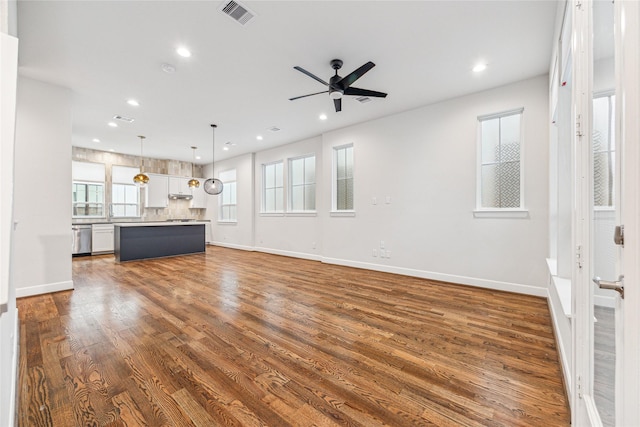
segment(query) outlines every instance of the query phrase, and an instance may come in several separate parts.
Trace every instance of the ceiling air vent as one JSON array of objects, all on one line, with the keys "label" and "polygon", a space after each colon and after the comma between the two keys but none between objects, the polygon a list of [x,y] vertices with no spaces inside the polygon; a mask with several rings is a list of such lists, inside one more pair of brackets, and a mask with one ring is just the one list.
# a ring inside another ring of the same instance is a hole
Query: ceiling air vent
[{"label": "ceiling air vent", "polygon": [[273,126],[268,129],[269,130],[273,132],[277,132],[281,130],[281,129],[276,126]]},{"label": "ceiling air vent", "polygon": [[133,122],[134,120],[133,118],[125,117],[120,115],[117,115],[113,116],[113,119],[123,121],[129,123]]},{"label": "ceiling air vent", "polygon": [[244,6],[235,1],[231,0],[232,1],[224,2],[222,8],[221,6],[221,11],[231,17],[242,25],[246,25],[255,15],[254,13],[250,11]]},{"label": "ceiling air vent", "polygon": [[364,96],[362,96],[355,99],[361,103],[366,103],[371,101],[371,98]]}]

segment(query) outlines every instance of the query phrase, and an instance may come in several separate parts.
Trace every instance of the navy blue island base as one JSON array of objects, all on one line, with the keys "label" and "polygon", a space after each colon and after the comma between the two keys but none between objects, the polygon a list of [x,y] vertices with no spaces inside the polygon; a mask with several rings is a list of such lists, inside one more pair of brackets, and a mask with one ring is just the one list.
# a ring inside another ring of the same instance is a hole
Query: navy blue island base
[{"label": "navy blue island base", "polygon": [[205,224],[200,223],[196,224],[186,223],[171,224],[161,223],[139,223],[135,224],[115,224],[114,230],[115,234],[115,257],[118,262],[192,254],[205,252]]}]

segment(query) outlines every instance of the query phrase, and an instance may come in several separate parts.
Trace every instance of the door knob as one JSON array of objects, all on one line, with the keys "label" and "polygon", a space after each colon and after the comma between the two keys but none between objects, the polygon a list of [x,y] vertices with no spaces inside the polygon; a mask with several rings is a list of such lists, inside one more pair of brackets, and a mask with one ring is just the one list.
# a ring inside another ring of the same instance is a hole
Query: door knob
[{"label": "door knob", "polygon": [[597,276],[592,279],[595,284],[601,289],[614,290],[618,292],[624,300],[624,288],[623,283],[624,275],[620,275],[617,281],[609,281],[603,280]]}]

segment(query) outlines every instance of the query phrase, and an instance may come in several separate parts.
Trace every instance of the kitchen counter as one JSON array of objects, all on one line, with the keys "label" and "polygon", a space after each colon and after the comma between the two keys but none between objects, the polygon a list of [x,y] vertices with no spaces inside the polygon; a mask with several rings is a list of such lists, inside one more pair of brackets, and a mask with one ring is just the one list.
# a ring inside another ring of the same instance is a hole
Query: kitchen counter
[{"label": "kitchen counter", "polygon": [[175,221],[164,221],[162,222],[136,222],[114,223],[115,239],[115,257],[117,262],[184,255],[205,252],[205,228],[208,221],[189,221],[185,222]]}]

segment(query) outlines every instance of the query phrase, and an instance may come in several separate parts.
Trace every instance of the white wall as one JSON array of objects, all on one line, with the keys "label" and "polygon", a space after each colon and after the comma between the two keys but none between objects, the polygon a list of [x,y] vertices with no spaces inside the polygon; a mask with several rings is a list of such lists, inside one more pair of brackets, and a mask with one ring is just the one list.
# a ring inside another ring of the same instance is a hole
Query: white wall
[{"label": "white wall", "polygon": [[71,166],[71,137],[70,90],[27,78],[19,77],[18,85],[15,155],[14,220],[17,224],[14,234],[14,247],[12,265],[17,297],[19,297],[73,288],[71,268]]},{"label": "white wall", "polygon": [[13,197],[14,145],[18,47],[17,39],[9,36],[2,30],[0,34],[0,92],[2,96],[0,103],[0,426],[14,426],[18,364],[19,325],[14,284],[11,275],[11,257],[13,237],[12,228]]},{"label": "white wall", "polygon": [[[546,75],[536,78],[337,130],[318,137],[255,154],[255,167],[253,171],[255,201],[255,243],[252,249],[354,266],[531,294],[546,296],[547,274],[545,260],[548,254],[548,84]],[[525,207],[529,210],[529,218],[475,218],[477,145],[477,116],[513,109],[523,106]],[[317,153],[317,217],[260,216],[262,164],[311,153]],[[331,204],[332,148],[353,142],[355,154],[355,217],[336,217],[329,214]],[[248,244],[236,241],[229,229],[249,230],[240,220],[237,226],[215,225],[214,240],[226,246]],[[379,249],[382,240],[391,254],[390,258],[373,257],[373,249]],[[238,170],[238,182],[252,179]],[[223,171],[229,163],[216,163],[216,171]],[[245,209],[239,200],[238,210]]]},{"label": "white wall", "polygon": [[263,165],[283,160],[284,166],[285,198],[285,207],[288,202],[286,187],[288,180],[288,160],[306,155],[315,154],[316,158],[316,194],[322,194],[326,181],[323,177],[321,165],[323,164],[322,141],[321,136],[296,143],[257,153],[255,159],[255,215],[255,245],[257,250],[284,255],[310,259],[319,259],[322,252],[322,231],[320,217],[328,209],[322,205],[322,199],[317,197],[316,206],[316,214],[261,214],[262,192],[262,169]]},{"label": "white wall", "polygon": [[[207,195],[208,201],[205,218],[212,221],[213,243],[217,245],[248,250],[253,250],[254,242],[253,238],[254,232],[253,214],[254,210],[253,203],[253,191],[254,179],[253,172],[254,154],[247,154],[215,163],[215,178],[219,177],[219,173],[236,168],[237,186],[237,223],[217,223],[220,196]],[[205,177],[211,177],[211,165],[205,168]]]}]

